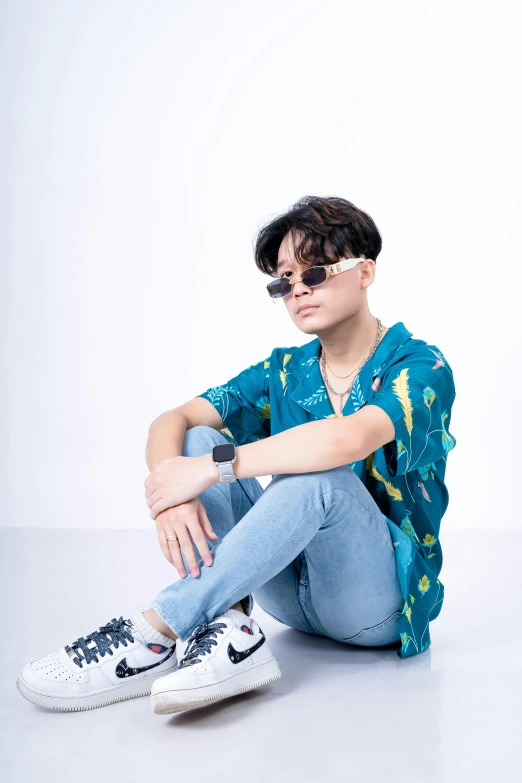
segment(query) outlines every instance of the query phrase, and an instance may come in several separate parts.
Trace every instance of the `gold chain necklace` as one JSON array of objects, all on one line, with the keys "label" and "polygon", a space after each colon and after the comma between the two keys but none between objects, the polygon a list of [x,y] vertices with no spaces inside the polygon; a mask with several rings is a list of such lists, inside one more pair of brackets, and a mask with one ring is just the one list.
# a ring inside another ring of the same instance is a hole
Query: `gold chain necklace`
[{"label": "gold chain necklace", "polygon": [[330,371],[335,377],[340,379],[344,379],[351,376],[355,370],[356,370],[361,366],[363,362],[362,362],[352,371],[345,376],[338,376],[332,369],[328,363],[328,362],[325,356],[325,361],[326,365]]},{"label": "gold chain necklace", "polygon": [[[344,416],[342,412],[343,408],[342,398],[346,395],[351,393],[354,384],[360,374],[360,370],[374,354],[377,348],[382,330],[382,323],[379,318],[376,318],[378,325],[377,335],[370,351],[367,356],[359,366],[358,371],[347,391],[341,393],[334,390],[331,385],[327,376],[325,365],[329,366],[326,360],[324,349],[321,347],[320,367],[323,380],[327,388],[334,394],[340,397],[340,412],[335,416],[340,417]],[[350,376],[335,376],[341,378]]]}]

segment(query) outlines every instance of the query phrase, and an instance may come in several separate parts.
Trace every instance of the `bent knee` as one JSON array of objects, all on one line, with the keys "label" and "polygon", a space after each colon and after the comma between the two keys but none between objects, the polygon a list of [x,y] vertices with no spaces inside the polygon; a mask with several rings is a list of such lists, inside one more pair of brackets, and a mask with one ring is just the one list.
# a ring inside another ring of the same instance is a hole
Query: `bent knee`
[{"label": "bent knee", "polygon": [[276,486],[282,482],[289,491],[293,488],[298,492],[303,492],[311,486],[318,488],[321,493],[328,493],[333,490],[340,490],[348,493],[363,505],[370,514],[380,513],[378,506],[364,483],[349,465],[345,464],[334,468],[314,472],[290,474],[276,474],[271,482]]},{"label": "bent knee", "polygon": [[229,442],[221,432],[207,425],[196,425],[186,431],[183,442],[182,452],[182,456],[196,456],[209,453],[212,450],[213,446]]}]

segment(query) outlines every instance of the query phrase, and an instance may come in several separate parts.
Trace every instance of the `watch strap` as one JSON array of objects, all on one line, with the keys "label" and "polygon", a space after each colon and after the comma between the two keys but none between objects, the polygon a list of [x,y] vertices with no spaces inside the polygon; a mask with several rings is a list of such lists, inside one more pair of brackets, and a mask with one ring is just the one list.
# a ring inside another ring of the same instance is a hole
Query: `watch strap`
[{"label": "watch strap", "polygon": [[232,460],[227,462],[217,462],[215,463],[217,467],[220,474],[220,482],[229,483],[237,480],[232,467]]}]

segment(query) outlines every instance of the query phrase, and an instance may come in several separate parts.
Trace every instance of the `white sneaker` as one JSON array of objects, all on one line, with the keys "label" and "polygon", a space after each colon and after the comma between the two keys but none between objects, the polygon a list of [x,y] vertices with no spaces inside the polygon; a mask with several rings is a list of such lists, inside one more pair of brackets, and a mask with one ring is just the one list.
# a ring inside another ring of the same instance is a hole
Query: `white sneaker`
[{"label": "white sneaker", "polygon": [[162,715],[186,710],[248,691],[278,679],[282,676],[277,662],[270,651],[264,634],[256,621],[251,616],[241,627],[237,627],[229,616],[219,615],[209,623],[204,623],[195,628],[187,641],[187,646],[176,671],[156,679],[151,688],[151,700],[154,713]]},{"label": "white sneaker", "polygon": [[94,632],[46,656],[25,665],[18,676],[17,683],[18,690],[28,700],[38,705],[61,711],[74,711],[91,709],[119,701],[149,694],[153,681],[161,675],[176,668],[176,640],[170,647],[146,641],[131,619],[124,620],[120,617],[111,621]]}]

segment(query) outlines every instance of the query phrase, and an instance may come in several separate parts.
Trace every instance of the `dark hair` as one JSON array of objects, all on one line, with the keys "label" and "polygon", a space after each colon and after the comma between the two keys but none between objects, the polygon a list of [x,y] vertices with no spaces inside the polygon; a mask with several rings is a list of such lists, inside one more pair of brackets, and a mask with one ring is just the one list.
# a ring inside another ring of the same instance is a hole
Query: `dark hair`
[{"label": "dark hair", "polygon": [[[290,231],[294,238],[296,259],[299,264],[309,262],[316,265],[333,263],[351,252],[356,257],[363,256],[375,261],[382,248],[382,239],[375,223],[372,218],[349,201],[338,197],[325,197],[305,196],[293,205],[288,212],[277,217],[262,228],[256,238],[254,252],[256,265],[264,273],[273,277],[277,276],[278,251],[285,235]],[[295,231],[303,233],[299,243]]]}]

